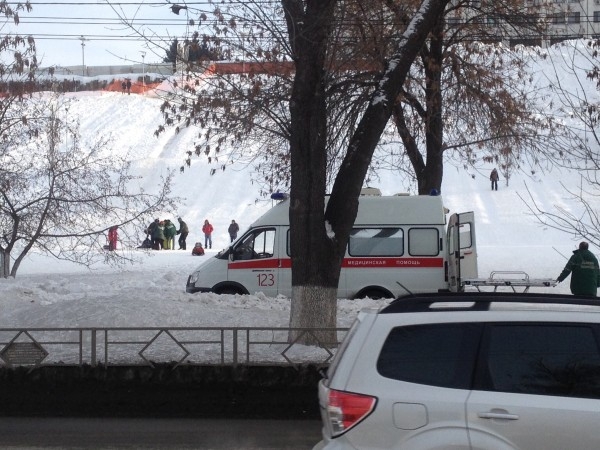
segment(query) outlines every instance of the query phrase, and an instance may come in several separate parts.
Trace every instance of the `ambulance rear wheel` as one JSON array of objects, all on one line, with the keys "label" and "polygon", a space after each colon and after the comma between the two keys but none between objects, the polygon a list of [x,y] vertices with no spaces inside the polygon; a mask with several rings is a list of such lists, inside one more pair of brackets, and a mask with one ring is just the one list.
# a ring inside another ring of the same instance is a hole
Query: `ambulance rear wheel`
[{"label": "ambulance rear wheel", "polygon": [[393,298],[393,295],[388,291],[384,289],[378,288],[367,288],[359,293],[354,299],[359,299],[368,298],[376,300],[389,298]]}]

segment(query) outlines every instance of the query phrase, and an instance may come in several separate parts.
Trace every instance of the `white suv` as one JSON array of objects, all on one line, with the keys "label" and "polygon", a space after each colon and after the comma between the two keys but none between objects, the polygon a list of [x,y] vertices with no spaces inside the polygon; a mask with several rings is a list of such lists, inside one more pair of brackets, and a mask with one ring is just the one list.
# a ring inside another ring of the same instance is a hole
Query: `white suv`
[{"label": "white suv", "polygon": [[461,294],[428,294],[399,298],[380,311],[361,312],[339,349],[325,379],[319,383],[319,399],[323,422],[323,439],[314,449],[392,449],[415,450],[437,449],[526,450],[583,450],[600,449],[600,301],[567,296],[506,293],[465,293]]}]

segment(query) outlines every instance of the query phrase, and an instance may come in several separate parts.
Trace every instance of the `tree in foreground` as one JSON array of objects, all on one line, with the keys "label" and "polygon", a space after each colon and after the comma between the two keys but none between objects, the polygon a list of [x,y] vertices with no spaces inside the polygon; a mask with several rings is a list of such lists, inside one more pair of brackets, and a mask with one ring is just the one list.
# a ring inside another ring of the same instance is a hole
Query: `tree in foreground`
[{"label": "tree in foreground", "polygon": [[[227,9],[228,1],[216,6],[211,31],[201,37],[214,45],[226,47],[226,53],[258,68],[238,75],[220,74],[204,77],[192,72],[180,86],[185,94],[168,98],[162,106],[166,124],[180,126],[195,125],[200,128],[199,141],[188,153],[188,165],[193,154],[206,154],[211,162],[242,158],[260,160],[265,186],[279,186],[291,170],[292,210],[290,220],[292,232],[293,287],[302,287],[293,298],[318,297],[306,309],[293,299],[292,324],[318,326],[324,323],[335,324],[335,291],[347,238],[355,216],[358,196],[372,161],[373,153],[390,116],[378,103],[393,107],[392,113],[405,150],[412,165],[420,194],[441,186],[443,158],[448,150],[462,165],[474,164],[477,150],[487,162],[501,162],[509,175],[523,145],[533,146],[532,161],[551,147],[541,136],[549,136],[558,128],[528,107],[525,92],[518,87],[524,73],[522,60],[517,67],[500,64],[510,53],[500,47],[472,42],[486,30],[480,18],[492,15],[530,26],[521,1],[481,2],[401,2],[372,0],[367,2],[338,1],[318,2],[284,1],[267,5],[251,1]],[[451,31],[444,20],[462,8],[470,18],[460,32]],[[425,16],[428,28],[419,28],[419,43],[412,47],[405,32],[412,24],[421,27]],[[331,195],[325,214],[325,193],[331,188]],[[282,17],[287,23],[287,34],[280,29]],[[283,70],[292,60],[293,70]],[[389,73],[399,76],[390,82]],[[294,320],[312,314],[311,319]],[[418,62],[406,73],[415,58]]]},{"label": "tree in foreground", "polygon": [[33,249],[64,259],[87,265],[99,260],[119,263],[128,259],[123,252],[103,252],[106,233],[111,226],[121,226],[120,241],[127,245],[137,229],[143,229],[150,215],[156,211],[173,209],[175,200],[170,195],[171,174],[157,189],[157,193],[146,193],[136,185],[136,177],[131,174],[129,161],[112,153],[108,139],[101,137],[89,142],[81,137],[75,124],[61,120],[66,114],[60,98],[43,95],[30,96],[26,101],[13,103],[12,107],[5,110],[0,125],[13,122],[18,124],[3,130],[0,145],[0,251],[3,262],[0,272],[1,277],[15,276],[24,257]]},{"label": "tree in foreground", "polygon": [[[326,146],[327,126],[325,84],[327,50],[335,14],[336,1],[317,1],[283,0],[291,49],[296,69],[290,102],[291,120],[290,154],[291,158],[290,224],[291,231],[292,283],[291,327],[332,327],[336,325],[336,297],[341,265],[349,235],[357,214],[359,197],[374,151],[389,120],[411,66],[429,35],[443,16],[446,0],[423,1],[403,30],[399,30],[390,53],[382,69],[376,73],[373,91],[349,143],[332,187],[329,199],[325,206],[327,157]],[[324,335],[321,340],[333,342],[333,335]]]},{"label": "tree in foreground", "polygon": [[[448,0],[428,0],[413,6],[409,19],[393,32],[388,51],[378,66],[367,65],[368,80],[357,95],[352,88],[360,85],[354,78],[363,76],[352,68],[361,52],[348,51],[346,31],[337,29],[336,25],[344,24],[344,13],[349,2],[337,0],[283,0],[272,4],[272,15],[262,14],[267,5],[252,0],[241,5],[226,2],[215,7],[212,44],[223,49],[221,53],[256,61],[260,76],[249,72],[240,76],[241,84],[229,77],[214,77],[214,86],[228,95],[216,95],[207,77],[190,74],[179,86],[185,95],[168,98],[162,106],[166,124],[179,126],[196,125],[201,129],[200,141],[189,155],[205,153],[211,157],[225,159],[231,157],[221,149],[243,152],[248,147],[266,150],[267,167],[274,167],[279,172],[290,167],[290,216],[292,272],[292,304],[290,325],[295,328],[313,327],[332,328],[336,326],[337,288],[345,248],[358,208],[358,198],[376,146],[387,124],[412,64],[430,33],[442,18]],[[326,332],[319,340],[334,343],[334,334]],[[326,206],[324,197],[329,186],[332,191]]]}]

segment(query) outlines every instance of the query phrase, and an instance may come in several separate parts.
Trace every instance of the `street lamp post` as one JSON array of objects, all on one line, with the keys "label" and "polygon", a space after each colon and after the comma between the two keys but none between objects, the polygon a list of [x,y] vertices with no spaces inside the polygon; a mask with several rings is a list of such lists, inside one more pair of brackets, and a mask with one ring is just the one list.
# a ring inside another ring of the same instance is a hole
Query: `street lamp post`
[{"label": "street lamp post", "polygon": [[85,76],[85,59],[84,54],[85,40],[86,40],[82,35],[79,39],[81,40],[82,52],[82,76]]},{"label": "street lamp post", "polygon": [[146,52],[145,51],[141,51],[142,58],[143,76],[143,80],[142,78],[143,84],[143,93],[145,93],[145,56]]}]

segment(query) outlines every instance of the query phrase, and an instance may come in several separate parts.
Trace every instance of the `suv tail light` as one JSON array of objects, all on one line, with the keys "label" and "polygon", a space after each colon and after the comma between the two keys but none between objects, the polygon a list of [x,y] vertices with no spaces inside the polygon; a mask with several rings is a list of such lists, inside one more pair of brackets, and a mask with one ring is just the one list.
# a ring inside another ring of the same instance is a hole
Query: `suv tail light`
[{"label": "suv tail light", "polygon": [[327,416],[332,429],[332,437],[337,437],[344,433],[365,419],[375,408],[377,398],[372,396],[335,390],[331,389],[328,394]]}]

